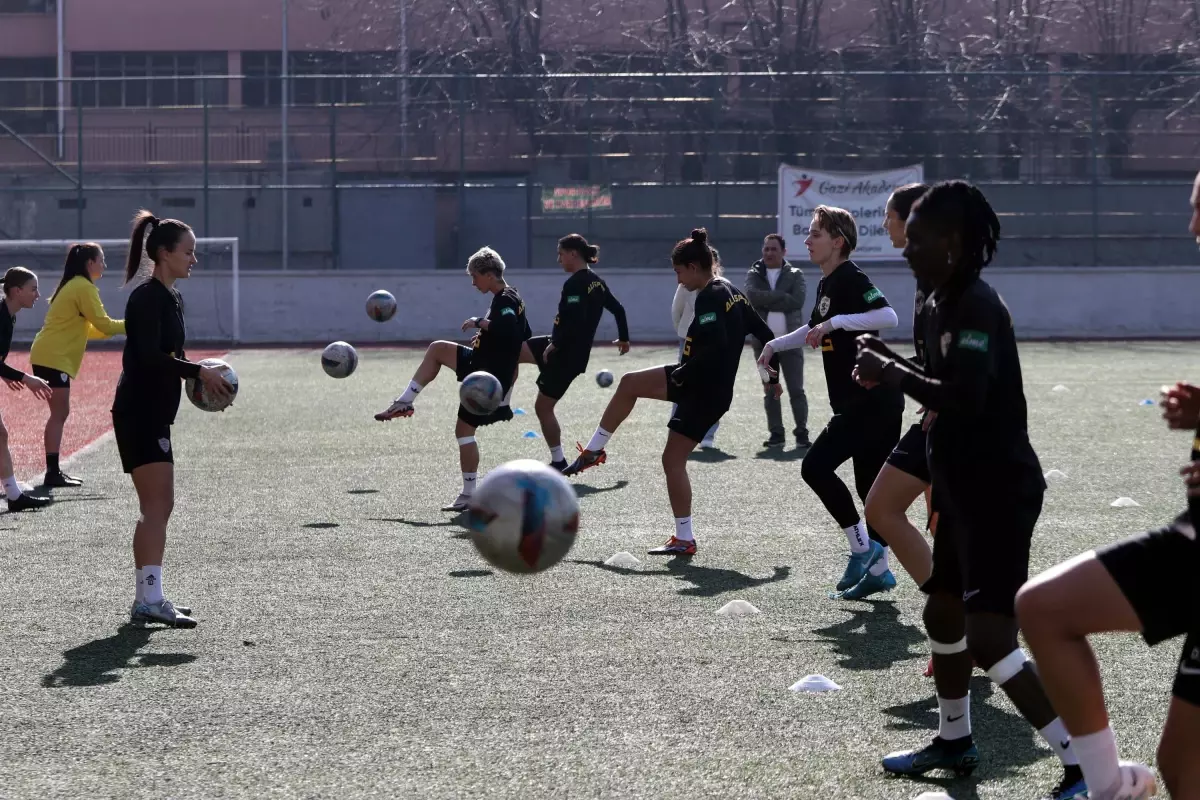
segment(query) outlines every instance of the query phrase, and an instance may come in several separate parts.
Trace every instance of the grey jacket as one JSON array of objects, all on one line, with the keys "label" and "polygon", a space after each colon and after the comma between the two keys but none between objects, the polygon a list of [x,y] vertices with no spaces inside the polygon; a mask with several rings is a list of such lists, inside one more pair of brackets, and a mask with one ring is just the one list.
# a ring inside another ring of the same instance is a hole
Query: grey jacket
[{"label": "grey jacket", "polygon": [[757,313],[765,320],[769,312],[784,312],[788,330],[793,331],[803,326],[807,321],[804,313],[806,297],[806,282],[802,271],[785,260],[775,288],[772,290],[767,277],[765,264],[760,260],[749,269],[743,290]]}]

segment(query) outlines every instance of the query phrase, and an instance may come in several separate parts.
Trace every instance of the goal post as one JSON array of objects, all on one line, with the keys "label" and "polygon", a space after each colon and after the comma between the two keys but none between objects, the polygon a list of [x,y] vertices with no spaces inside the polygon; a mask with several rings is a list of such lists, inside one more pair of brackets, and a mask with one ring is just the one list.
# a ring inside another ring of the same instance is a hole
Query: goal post
[{"label": "goal post", "polygon": [[[179,286],[185,297],[189,341],[239,345],[241,341],[239,238],[235,237],[197,237],[197,264],[190,279]],[[127,294],[121,285],[129,247],[129,239],[84,239],[63,240],[26,240],[0,239],[0,273],[12,266],[26,266],[38,274],[40,292],[47,303],[58,282],[66,254],[73,243],[94,242],[104,249],[108,269],[115,274],[99,284],[102,295],[111,298]],[[123,303],[117,307],[106,302],[110,314],[115,317],[123,316]],[[40,301],[34,310],[45,311],[46,304]]]}]

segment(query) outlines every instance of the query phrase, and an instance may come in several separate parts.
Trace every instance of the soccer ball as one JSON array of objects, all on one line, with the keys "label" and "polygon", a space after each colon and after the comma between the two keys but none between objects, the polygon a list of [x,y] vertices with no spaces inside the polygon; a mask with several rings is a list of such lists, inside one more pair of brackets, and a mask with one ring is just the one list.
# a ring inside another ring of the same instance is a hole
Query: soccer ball
[{"label": "soccer ball", "polygon": [[369,317],[378,322],[384,322],[389,320],[395,315],[397,308],[397,301],[392,294],[384,290],[379,290],[372,293],[368,298],[366,304],[366,310]]},{"label": "soccer ball", "polygon": [[324,350],[321,357],[321,366],[329,376],[336,378],[346,378],[356,370],[358,363],[358,357],[355,348],[344,341],[337,341],[328,345]]},{"label": "soccer ball", "polygon": [[459,392],[461,405],[470,413],[480,416],[486,416],[492,414],[499,406],[503,398],[503,389],[498,379],[490,373],[477,371],[470,374],[462,381]]},{"label": "soccer ball", "polygon": [[203,411],[213,412],[222,411],[231,405],[237,394],[239,386],[238,376],[232,367],[227,363],[219,359],[209,358],[197,362],[203,367],[212,367],[219,368],[226,379],[231,385],[233,389],[232,395],[226,400],[219,400],[207,391],[203,382],[198,378],[193,379],[189,378],[185,382],[185,393],[192,404]]},{"label": "soccer ball", "polygon": [[510,573],[532,573],[546,570],[561,561],[574,545],[579,525],[579,501],[567,478],[541,462],[534,460],[518,460],[503,464],[485,477],[470,500],[467,513],[467,524],[473,544],[485,560],[497,567]]},{"label": "soccer ball", "polygon": [[599,386],[603,388],[606,388],[612,385],[614,381],[614,377],[612,372],[607,370],[600,370],[596,376],[596,380]]}]

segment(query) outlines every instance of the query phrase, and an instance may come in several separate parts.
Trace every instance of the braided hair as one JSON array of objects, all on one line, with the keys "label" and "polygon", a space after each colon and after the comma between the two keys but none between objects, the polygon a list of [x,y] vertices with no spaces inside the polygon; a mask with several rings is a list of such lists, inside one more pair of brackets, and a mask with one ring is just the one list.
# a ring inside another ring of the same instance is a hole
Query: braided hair
[{"label": "braided hair", "polygon": [[937,183],[916,202],[913,210],[918,210],[929,224],[945,233],[958,232],[962,247],[961,268],[969,269],[976,275],[991,262],[997,248],[1001,228],[997,215],[983,194],[976,186],[960,179]]}]

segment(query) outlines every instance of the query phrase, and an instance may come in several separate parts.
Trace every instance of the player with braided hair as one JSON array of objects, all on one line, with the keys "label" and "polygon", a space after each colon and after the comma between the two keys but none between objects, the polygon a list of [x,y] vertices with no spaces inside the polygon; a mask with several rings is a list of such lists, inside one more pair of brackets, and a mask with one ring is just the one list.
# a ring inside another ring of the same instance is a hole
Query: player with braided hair
[{"label": "player with braided hair", "polygon": [[1039,462],[1029,440],[1020,362],[1011,317],[999,295],[979,275],[995,254],[1001,226],[994,211],[979,189],[961,180],[936,184],[916,202],[907,220],[904,256],[918,278],[932,285],[926,332],[928,361],[922,369],[897,355],[874,335],[859,339],[857,378],[866,384],[897,387],[937,416],[928,429],[928,458],[939,528],[934,544],[932,573],[921,589],[929,595],[923,617],[931,642],[939,710],[939,731],[932,743],[921,749],[890,754],[882,760],[885,771],[915,776],[939,768],[967,774],[979,764],[969,722],[969,683],[973,657],[1064,763],[1064,777],[1048,797],[1058,800],[1083,797],[1086,786],[1065,725],[1058,719],[1032,663],[1018,645],[1015,597],[1028,577],[1030,545],[1046,489]]}]

